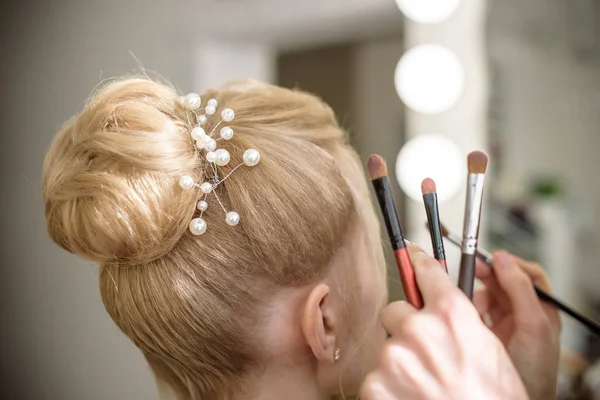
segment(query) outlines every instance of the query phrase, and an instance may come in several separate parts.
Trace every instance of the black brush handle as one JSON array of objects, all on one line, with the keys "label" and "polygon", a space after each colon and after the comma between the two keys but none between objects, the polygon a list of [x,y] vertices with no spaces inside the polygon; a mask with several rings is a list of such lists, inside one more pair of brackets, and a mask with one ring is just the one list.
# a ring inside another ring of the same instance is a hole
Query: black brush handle
[{"label": "black brush handle", "polygon": [[372,184],[382,212],[392,247],[394,251],[405,248],[404,238],[394,201],[388,176],[384,176],[384,177],[373,180]]},{"label": "black brush handle", "polygon": [[542,300],[548,303],[552,304],[562,311],[581,323],[589,329],[593,333],[598,336],[600,336],[600,325],[595,321],[588,318],[574,310],[559,300],[538,287],[534,286],[535,291],[538,297]]},{"label": "black brush handle", "polygon": [[[553,305],[582,324],[592,333],[600,337],[600,323],[597,322],[585,316],[560,300],[537,286],[534,285],[535,292],[539,299],[545,302]],[[491,253],[489,251],[482,249],[478,249],[477,253],[477,257],[486,264],[493,269],[493,261]],[[453,244],[458,247],[460,247],[461,243],[459,239],[451,234],[445,237]]]},{"label": "black brush handle", "polygon": [[458,279],[458,286],[465,294],[469,299],[473,300],[473,293],[475,274],[475,269],[476,255],[462,254],[460,267]]}]

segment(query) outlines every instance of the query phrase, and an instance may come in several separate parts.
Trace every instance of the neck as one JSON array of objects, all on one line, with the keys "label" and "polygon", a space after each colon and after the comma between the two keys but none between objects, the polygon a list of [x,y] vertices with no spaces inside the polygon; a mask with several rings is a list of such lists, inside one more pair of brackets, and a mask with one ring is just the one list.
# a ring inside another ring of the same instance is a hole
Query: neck
[{"label": "neck", "polygon": [[288,366],[279,368],[273,367],[268,367],[262,371],[262,375],[258,377],[248,379],[249,385],[245,386],[244,392],[235,397],[235,400],[279,400],[283,398],[287,400],[324,400],[330,397],[320,390],[315,376],[311,376],[308,370],[302,368],[301,362],[297,367]]},{"label": "neck", "polygon": [[317,362],[304,342],[303,334],[297,322],[301,319],[301,312],[303,303],[310,288],[282,290],[276,294],[276,298],[270,311],[269,329],[265,330],[266,338],[264,346],[267,350],[264,364],[258,367],[245,379],[243,392],[236,396],[234,400],[279,400],[283,398],[287,400],[324,400],[329,398],[329,393],[325,393],[319,374]]}]

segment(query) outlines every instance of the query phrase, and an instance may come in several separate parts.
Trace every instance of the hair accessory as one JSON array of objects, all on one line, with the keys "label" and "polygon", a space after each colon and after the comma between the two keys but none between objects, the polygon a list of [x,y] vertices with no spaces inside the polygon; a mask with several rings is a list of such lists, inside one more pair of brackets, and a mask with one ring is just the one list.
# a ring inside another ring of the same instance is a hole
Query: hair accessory
[{"label": "hair accessory", "polygon": [[191,130],[190,134],[196,144],[197,148],[208,164],[206,171],[206,181],[200,183],[195,181],[191,175],[184,175],[179,178],[179,186],[185,190],[199,189],[205,195],[196,205],[197,210],[200,211],[200,216],[192,220],[189,225],[189,229],[193,235],[203,235],[207,229],[206,221],[202,218],[204,213],[208,208],[207,198],[212,192],[225,214],[225,222],[232,227],[236,225],[241,221],[238,212],[226,210],[215,191],[217,187],[225,181],[235,170],[244,165],[252,167],[260,163],[260,153],[254,149],[247,149],[243,154],[243,162],[232,169],[221,179],[217,167],[227,166],[231,160],[231,156],[228,150],[221,148],[217,148],[217,141],[230,141],[234,135],[234,130],[229,126],[225,126],[220,129],[218,138],[212,138],[221,124],[231,122],[235,117],[234,110],[225,107],[220,114],[220,120],[208,135],[202,126],[206,125],[208,117],[217,113],[218,103],[217,99],[209,99],[205,107],[201,110],[201,97],[197,94],[191,93],[181,97],[180,101],[186,110],[194,114],[195,118],[195,125],[192,122],[188,113],[188,120]]}]

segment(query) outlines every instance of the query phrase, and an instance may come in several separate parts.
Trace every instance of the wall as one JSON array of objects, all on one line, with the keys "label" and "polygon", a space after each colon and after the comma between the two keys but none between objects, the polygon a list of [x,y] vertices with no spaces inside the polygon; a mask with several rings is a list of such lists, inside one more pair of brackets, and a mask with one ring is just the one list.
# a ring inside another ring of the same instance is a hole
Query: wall
[{"label": "wall", "polygon": [[[475,150],[488,151],[487,110],[488,83],[487,78],[487,59],[484,36],[486,22],[485,15],[487,0],[463,0],[460,6],[447,20],[435,25],[427,25],[407,22],[405,30],[407,48],[419,45],[434,43],[444,46],[454,52],[460,60],[465,72],[465,88],[463,94],[452,108],[445,112],[434,115],[424,115],[408,109],[406,114],[408,138],[412,138],[421,134],[436,133],[451,139],[460,149],[466,158],[468,153]],[[440,216],[448,228],[458,234],[462,234],[466,191],[466,179],[464,179],[460,189],[455,197],[440,205]],[[407,224],[412,233],[415,241],[427,249],[431,248],[429,234],[424,225],[426,218],[423,208],[422,202],[409,201],[407,209]],[[460,259],[460,249],[448,243],[445,247],[449,273],[457,281]],[[486,208],[483,209],[480,233],[480,244],[486,245]]]},{"label": "wall", "polygon": [[[580,18],[582,14],[593,15],[593,9],[581,8],[585,2],[579,1],[567,4],[562,1],[532,1],[524,11],[519,1],[492,1],[489,16],[488,49],[500,91],[497,95],[498,137],[502,144],[502,160],[504,177],[524,186],[537,175],[554,175],[561,179],[568,193],[567,205],[572,229],[576,235],[578,259],[570,266],[564,266],[575,276],[578,287],[596,295],[600,274],[597,263],[600,240],[600,185],[596,185],[596,175],[600,168],[600,108],[600,25],[596,24],[596,33],[590,30],[590,19]],[[580,47],[588,43],[586,53]],[[596,5],[596,16],[600,11],[600,7]]]},{"label": "wall", "polygon": [[177,37],[168,35],[161,27],[161,16],[140,16],[138,29],[130,29],[132,21],[123,19],[100,4],[89,5],[85,2],[59,5],[47,2],[30,5],[24,2],[5,12],[8,22],[2,26],[1,118],[2,158],[2,238],[0,242],[2,258],[0,286],[2,314],[2,375],[1,398],[53,400],[157,399],[157,395],[153,379],[141,355],[111,321],[100,300],[96,267],[64,252],[51,242],[47,234],[40,186],[43,157],[51,139],[64,121],[80,108],[93,87],[104,79],[140,70],[129,52],[131,48],[147,68],[158,71],[182,88],[190,88],[192,80],[191,61],[188,57],[189,51]]},{"label": "wall", "polygon": [[354,95],[351,84],[354,70],[353,59],[353,46],[349,44],[337,44],[337,45],[291,52],[281,53],[278,58],[278,84],[284,87],[293,88],[299,88],[305,91],[316,94],[324,100],[334,111],[341,125],[348,128],[352,128],[354,124],[354,115],[351,111]]},{"label": "wall", "polygon": [[[399,34],[397,38],[360,43],[355,47],[353,57],[354,72],[353,87],[354,96],[353,101],[354,128],[353,141],[363,161],[374,153],[380,154],[388,162],[388,170],[399,213],[404,215],[405,199],[397,182],[394,164],[398,153],[405,140],[405,110],[397,95],[393,84],[395,67],[404,50],[403,39]],[[386,232],[383,236],[383,244],[388,262],[390,299],[396,299],[403,298],[396,265]],[[381,221],[382,232],[385,232],[385,227]],[[412,238],[407,230],[407,238]],[[401,220],[406,219],[401,214]]]}]

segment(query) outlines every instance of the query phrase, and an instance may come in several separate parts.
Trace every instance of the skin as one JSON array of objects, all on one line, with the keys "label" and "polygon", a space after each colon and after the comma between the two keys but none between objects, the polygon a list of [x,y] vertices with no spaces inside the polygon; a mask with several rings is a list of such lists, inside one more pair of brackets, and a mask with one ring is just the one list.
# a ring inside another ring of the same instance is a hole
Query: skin
[{"label": "skin", "polygon": [[[373,260],[362,230],[353,235],[348,254],[335,261],[330,273],[322,280],[300,288],[288,287],[280,289],[275,295],[265,323],[264,347],[268,353],[266,363],[258,369],[260,373],[247,377],[245,392],[238,397],[245,399],[278,400],[285,394],[286,400],[328,399],[341,391],[348,395],[357,394],[367,372],[375,368],[379,351],[384,345],[387,334],[373,312],[379,309],[387,302],[387,292],[385,286],[381,287],[373,272]],[[348,300],[348,294],[343,291],[351,290],[354,297]],[[339,359],[335,361],[335,352],[340,349]],[[348,301],[354,305],[349,308]]]},{"label": "skin", "polygon": [[409,252],[414,266],[416,278],[424,298],[424,308],[418,311],[405,302],[395,302],[386,307],[382,313],[383,326],[391,336],[381,353],[379,367],[368,375],[362,387],[361,394],[364,400],[420,399],[424,400],[445,399],[467,400],[472,399],[503,399],[524,400],[528,398],[525,388],[502,343],[483,323],[477,311],[459,289],[455,286],[436,260],[428,256],[416,246],[409,246]]},{"label": "skin", "polygon": [[[476,273],[486,287],[475,294],[474,305],[459,291],[436,261],[415,246],[409,245],[409,252],[415,268],[416,278],[425,300],[425,309],[417,311],[405,302],[395,302],[384,308],[379,322],[372,320],[373,313],[388,298],[373,276],[373,262],[362,234],[358,233],[353,239],[350,256],[338,261],[326,278],[311,285],[299,288],[284,288],[276,294],[268,317],[264,345],[268,352],[267,361],[259,373],[248,378],[243,399],[280,399],[283,392],[286,399],[326,399],[342,390],[346,396],[359,393],[367,400],[414,399],[553,399],[556,384],[560,322],[556,310],[538,300],[534,293],[532,282],[549,291],[548,279],[541,268],[503,252],[496,253],[494,269],[478,263]],[[347,314],[347,297],[341,293],[348,290],[354,293],[351,320]],[[493,323],[491,328],[487,327],[480,317],[488,313]],[[340,359],[335,361],[335,350],[340,348]],[[354,268],[356,275],[348,274],[348,268]],[[355,277],[340,285],[349,275]],[[385,341],[385,331],[392,337]]]},{"label": "skin", "polygon": [[523,260],[504,251],[494,253],[494,269],[490,268],[479,260],[476,266],[476,275],[484,284],[486,288],[474,294],[474,303],[480,315],[489,315],[492,324],[491,330],[503,344],[524,382],[531,400],[553,399],[556,395],[557,374],[559,359],[559,338],[561,326],[560,319],[556,308],[539,300],[536,295],[532,283],[551,293],[551,287],[547,276],[540,265]]}]

